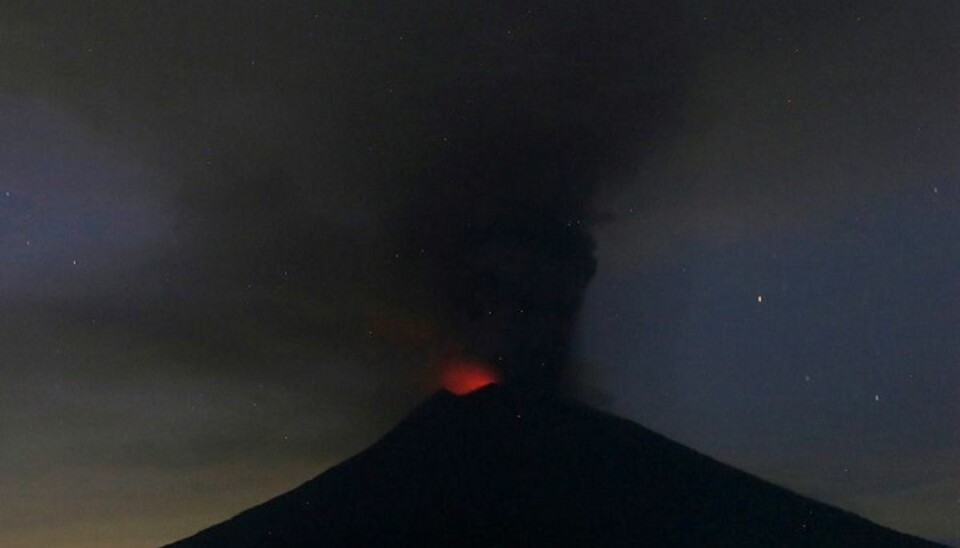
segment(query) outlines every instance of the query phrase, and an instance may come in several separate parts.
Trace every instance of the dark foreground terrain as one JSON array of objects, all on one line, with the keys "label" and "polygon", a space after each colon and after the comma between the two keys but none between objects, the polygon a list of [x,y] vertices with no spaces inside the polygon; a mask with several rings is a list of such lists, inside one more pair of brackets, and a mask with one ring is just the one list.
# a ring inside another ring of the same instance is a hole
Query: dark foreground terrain
[{"label": "dark foreground terrain", "polygon": [[493,385],[463,397],[440,391],[371,448],[293,490],[170,546],[180,547],[369,546],[701,546],[920,547],[937,545],[886,529],[857,516],[798,495],[713,460],[631,422],[553,398],[523,405],[507,388]]}]

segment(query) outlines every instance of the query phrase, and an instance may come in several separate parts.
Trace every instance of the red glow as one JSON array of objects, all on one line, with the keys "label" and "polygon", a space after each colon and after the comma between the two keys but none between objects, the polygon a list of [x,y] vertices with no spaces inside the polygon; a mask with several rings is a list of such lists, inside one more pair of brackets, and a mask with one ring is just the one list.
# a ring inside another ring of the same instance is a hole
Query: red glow
[{"label": "red glow", "polygon": [[459,360],[446,363],[442,368],[441,379],[444,389],[457,395],[465,395],[491,384],[497,383],[500,379],[493,368],[482,362]]}]

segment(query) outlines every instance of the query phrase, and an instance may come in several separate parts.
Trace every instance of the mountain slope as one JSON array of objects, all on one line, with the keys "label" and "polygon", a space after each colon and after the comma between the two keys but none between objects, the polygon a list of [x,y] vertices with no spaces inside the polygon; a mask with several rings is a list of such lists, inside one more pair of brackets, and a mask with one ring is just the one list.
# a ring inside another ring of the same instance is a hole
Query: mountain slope
[{"label": "mountain slope", "polygon": [[576,405],[549,398],[534,404],[514,397],[508,389],[495,384],[462,398],[443,391],[432,397],[371,448],[293,490],[171,546],[186,548],[216,546],[569,546],[936,546],[930,543],[885,529],[847,512],[804,498],[713,460],[631,422]]}]

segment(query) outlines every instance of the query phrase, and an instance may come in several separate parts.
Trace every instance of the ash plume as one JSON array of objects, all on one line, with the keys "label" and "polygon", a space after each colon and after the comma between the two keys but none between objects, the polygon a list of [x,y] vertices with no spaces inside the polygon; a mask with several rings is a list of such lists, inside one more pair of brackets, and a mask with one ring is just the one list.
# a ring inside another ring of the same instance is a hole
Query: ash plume
[{"label": "ash plume", "polygon": [[[592,206],[597,189],[623,179],[658,142],[670,139],[687,63],[681,12],[663,4],[630,19],[614,22],[599,12],[573,35],[565,34],[548,62],[532,55],[514,68],[506,82],[473,90],[474,104],[449,123],[442,150],[431,161],[396,179],[395,184],[414,188],[396,227],[405,256],[414,257],[413,275],[425,285],[427,305],[442,333],[441,342],[456,347],[456,353],[491,364],[507,382],[525,391],[552,392],[562,380],[570,357],[571,339],[581,298],[596,268],[591,230],[601,215]],[[609,40],[602,49],[580,49],[577,41],[607,31]]]}]

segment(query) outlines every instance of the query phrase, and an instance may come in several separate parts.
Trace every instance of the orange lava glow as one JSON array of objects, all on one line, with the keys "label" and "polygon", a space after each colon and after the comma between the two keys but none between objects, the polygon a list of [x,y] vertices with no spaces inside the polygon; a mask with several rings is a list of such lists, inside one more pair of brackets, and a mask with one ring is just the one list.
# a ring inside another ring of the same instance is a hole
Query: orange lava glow
[{"label": "orange lava glow", "polygon": [[485,363],[474,361],[457,360],[446,364],[442,367],[441,382],[446,390],[460,396],[465,395],[491,384],[499,382],[499,377],[494,369]]}]

